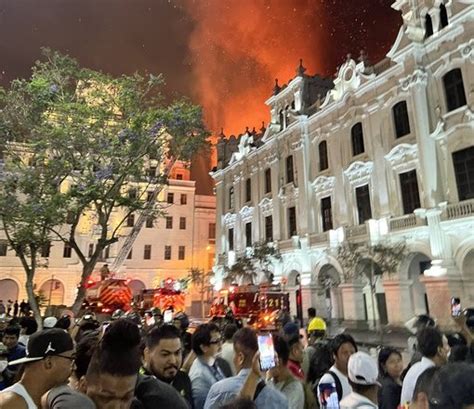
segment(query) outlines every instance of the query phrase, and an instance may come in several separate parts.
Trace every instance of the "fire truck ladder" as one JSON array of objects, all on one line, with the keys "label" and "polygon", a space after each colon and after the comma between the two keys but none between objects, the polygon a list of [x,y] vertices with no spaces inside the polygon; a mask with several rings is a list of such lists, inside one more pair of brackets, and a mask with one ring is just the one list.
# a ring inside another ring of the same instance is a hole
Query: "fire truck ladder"
[{"label": "fire truck ladder", "polygon": [[[153,195],[147,203],[144,209],[140,214],[129,235],[125,239],[125,241],[113,262],[110,269],[116,276],[120,276],[119,271],[132,248],[134,243],[154,206],[157,198],[163,188],[163,184],[158,184],[153,191]],[[164,173],[166,177],[168,177],[176,160],[170,160],[167,165]]]}]

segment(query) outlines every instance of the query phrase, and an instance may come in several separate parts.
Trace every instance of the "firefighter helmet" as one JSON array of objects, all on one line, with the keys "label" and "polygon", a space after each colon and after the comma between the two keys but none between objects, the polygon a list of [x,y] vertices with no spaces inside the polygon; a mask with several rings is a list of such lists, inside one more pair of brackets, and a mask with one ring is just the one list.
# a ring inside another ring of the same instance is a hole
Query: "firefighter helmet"
[{"label": "firefighter helmet", "polygon": [[124,312],[124,311],[120,309],[116,309],[118,310],[115,310],[111,317],[112,320],[117,320],[123,317],[125,313]]}]

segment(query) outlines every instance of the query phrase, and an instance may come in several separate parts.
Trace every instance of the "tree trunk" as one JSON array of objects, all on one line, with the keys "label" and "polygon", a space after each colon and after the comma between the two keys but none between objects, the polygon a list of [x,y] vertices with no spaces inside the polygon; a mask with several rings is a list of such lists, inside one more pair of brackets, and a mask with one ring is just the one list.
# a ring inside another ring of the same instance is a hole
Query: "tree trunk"
[{"label": "tree trunk", "polygon": [[29,304],[31,308],[35,319],[38,325],[38,330],[41,330],[43,327],[43,322],[37,301],[34,293],[33,286],[33,282],[34,272],[30,271],[27,275],[26,285],[25,285],[27,293],[28,299]]},{"label": "tree trunk", "polygon": [[90,263],[84,265],[80,283],[79,283],[75,300],[71,309],[75,316],[77,316],[81,309],[84,299],[86,295],[86,285],[92,273],[94,268],[94,264]]}]

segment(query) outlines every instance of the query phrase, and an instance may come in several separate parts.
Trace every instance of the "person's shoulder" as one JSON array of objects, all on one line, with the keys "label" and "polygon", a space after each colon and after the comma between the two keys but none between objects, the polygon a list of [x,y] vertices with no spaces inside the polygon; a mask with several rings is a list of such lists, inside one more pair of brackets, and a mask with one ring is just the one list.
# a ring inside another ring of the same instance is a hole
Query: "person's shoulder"
[{"label": "person's shoulder", "polygon": [[190,378],[188,374],[182,370],[179,370],[176,375],[175,377],[175,381],[173,382],[186,383],[191,383]]},{"label": "person's shoulder", "polygon": [[0,393],[0,409],[27,409],[27,405],[25,401],[22,397],[15,393],[7,391],[5,391]]},{"label": "person's shoulder", "polygon": [[320,378],[319,384],[330,383],[334,382],[335,380],[333,375],[327,372]]},{"label": "person's shoulder", "polygon": [[156,377],[148,375],[139,375],[137,385],[135,391],[135,395],[139,401],[143,404],[145,408],[152,407],[147,404],[152,403],[154,408],[159,406],[168,407],[173,407],[173,409],[178,409],[186,407],[181,395],[170,385],[157,379]]}]

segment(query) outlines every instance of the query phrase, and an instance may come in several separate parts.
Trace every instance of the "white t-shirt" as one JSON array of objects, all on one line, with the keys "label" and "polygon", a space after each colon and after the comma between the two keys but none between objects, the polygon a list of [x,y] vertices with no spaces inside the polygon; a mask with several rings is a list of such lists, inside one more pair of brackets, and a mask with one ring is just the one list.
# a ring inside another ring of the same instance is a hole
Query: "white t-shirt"
[{"label": "white t-shirt", "polygon": [[403,382],[401,395],[401,399],[400,404],[402,405],[406,403],[411,402],[413,395],[416,383],[420,375],[427,369],[435,366],[435,363],[431,360],[425,357],[423,357],[420,362],[415,363],[409,370],[406,375]]},{"label": "white t-shirt", "polygon": [[[349,395],[353,391],[349,383],[348,378],[333,365],[329,370],[335,373],[338,377],[342,386],[343,393],[342,398],[344,398]],[[319,385],[327,383],[336,383],[332,375],[326,372],[321,378],[318,384],[318,391],[317,389],[318,397],[318,402],[321,402],[320,397],[320,392]]]}]

